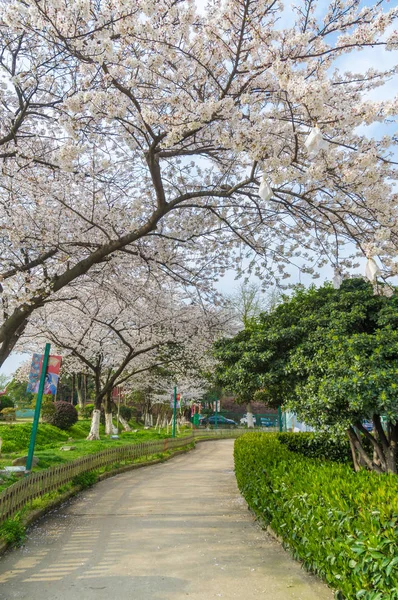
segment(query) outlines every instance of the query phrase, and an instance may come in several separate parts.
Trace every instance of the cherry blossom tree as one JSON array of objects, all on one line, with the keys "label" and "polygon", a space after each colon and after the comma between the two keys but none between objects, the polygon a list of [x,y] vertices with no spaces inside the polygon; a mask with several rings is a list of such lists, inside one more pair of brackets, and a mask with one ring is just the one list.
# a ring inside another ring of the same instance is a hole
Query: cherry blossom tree
[{"label": "cherry blossom tree", "polygon": [[81,372],[84,368],[95,380],[95,405],[89,439],[98,439],[101,406],[105,406],[106,432],[112,434],[112,390],[138,376],[159,367],[183,370],[191,364],[201,361],[203,356],[217,337],[226,331],[225,325],[228,321],[219,310],[192,302],[192,291],[181,298],[185,290],[164,284],[161,288],[158,282],[148,279],[132,282],[125,278],[125,286],[121,284],[122,279],[112,287],[105,279],[87,279],[75,286],[75,296],[66,301],[48,304],[33,316],[22,339],[24,349],[35,347],[42,344],[45,339],[51,341],[57,350],[67,356],[68,372]]},{"label": "cherry blossom tree", "polygon": [[286,277],[285,263],[296,262],[311,273],[329,261],[339,269],[351,268],[357,252],[380,258],[385,275],[396,274],[397,232],[394,149],[397,138],[387,135],[379,141],[360,133],[359,127],[376,123],[388,125],[397,113],[396,100],[371,101],[368,93],[385,83],[395,70],[379,68],[362,73],[340,71],[338,61],[365,48],[396,49],[396,34],[390,32],[398,12],[381,0],[364,7],[359,0],[293,1],[294,23],[285,29],[279,23],[284,4],[277,0],[213,0],[199,16],[192,0],[107,0],[103,2],[54,0],[9,1],[1,3],[1,136],[2,176],[0,189],[2,265],[1,273],[3,320],[0,330],[0,365],[12,350],[35,311],[50,301],[62,299],[71,283],[115,254],[126,253],[134,266],[155,265],[191,280],[215,278],[239,258],[249,255],[249,269],[271,281]]}]

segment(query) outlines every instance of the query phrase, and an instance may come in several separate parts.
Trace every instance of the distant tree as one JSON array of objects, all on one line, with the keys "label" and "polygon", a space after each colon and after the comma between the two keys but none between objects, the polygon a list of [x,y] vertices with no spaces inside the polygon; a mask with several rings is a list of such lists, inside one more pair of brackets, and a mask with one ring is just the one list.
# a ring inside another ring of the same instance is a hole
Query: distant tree
[{"label": "distant tree", "polygon": [[281,294],[276,288],[272,288],[265,293],[262,289],[260,284],[252,283],[242,283],[234,293],[227,296],[227,300],[228,304],[232,309],[238,320],[239,325],[247,326],[251,319],[257,319],[262,312],[267,312],[277,305],[281,298]]}]

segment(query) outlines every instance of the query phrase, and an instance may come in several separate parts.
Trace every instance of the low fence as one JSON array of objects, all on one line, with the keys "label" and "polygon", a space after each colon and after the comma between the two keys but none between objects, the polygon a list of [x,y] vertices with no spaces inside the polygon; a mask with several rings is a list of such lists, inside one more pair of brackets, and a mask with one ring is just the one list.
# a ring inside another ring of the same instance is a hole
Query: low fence
[{"label": "low fence", "polygon": [[220,428],[216,429],[204,429],[197,429],[193,430],[193,435],[195,439],[208,438],[212,439],[213,438],[217,439],[228,438],[235,438],[248,432],[247,428],[245,429],[241,428],[223,429]]},{"label": "low fence", "polygon": [[189,436],[182,438],[170,438],[120,446],[116,446],[81,458],[63,465],[51,467],[42,471],[32,473],[5,489],[0,495],[0,523],[11,517],[31,501],[57,489],[68,483],[76,476],[108,466],[116,462],[129,461],[185,446],[196,440],[204,438],[213,439],[234,438],[245,433],[245,430],[194,430]]},{"label": "low fence", "polygon": [[42,471],[32,473],[22,479],[3,491],[0,495],[0,523],[11,517],[25,506],[30,501],[51,492],[68,483],[76,476],[122,461],[130,461],[187,445],[195,440],[193,434],[184,438],[171,438],[113,447],[96,453],[88,455],[63,465],[51,467]]}]

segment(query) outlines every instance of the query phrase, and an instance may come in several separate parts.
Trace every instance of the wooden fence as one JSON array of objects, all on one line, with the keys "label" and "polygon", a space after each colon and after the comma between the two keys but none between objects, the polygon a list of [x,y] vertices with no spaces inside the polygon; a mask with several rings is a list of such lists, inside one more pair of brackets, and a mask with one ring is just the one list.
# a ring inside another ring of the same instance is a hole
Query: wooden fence
[{"label": "wooden fence", "polygon": [[245,433],[245,430],[231,429],[224,430],[219,429],[215,430],[193,430],[189,436],[182,438],[170,438],[120,446],[116,446],[93,454],[87,455],[74,461],[37,472],[32,473],[5,489],[0,495],[0,523],[11,517],[32,500],[53,491],[70,482],[76,476],[108,466],[118,462],[131,461],[187,445],[196,440],[204,438],[211,439],[234,438]]},{"label": "wooden fence", "polygon": [[0,494],[0,523],[12,516],[32,500],[55,490],[68,483],[76,476],[116,463],[124,461],[133,461],[137,459],[187,445],[194,441],[193,434],[184,438],[171,438],[113,447],[96,453],[88,455],[63,465],[51,467],[41,471],[32,473],[12,485]]}]

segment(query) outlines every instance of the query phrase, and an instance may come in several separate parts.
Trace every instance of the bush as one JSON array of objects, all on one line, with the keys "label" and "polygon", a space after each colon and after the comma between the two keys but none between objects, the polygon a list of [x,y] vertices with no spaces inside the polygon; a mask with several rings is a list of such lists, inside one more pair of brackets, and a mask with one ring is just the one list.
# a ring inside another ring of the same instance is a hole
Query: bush
[{"label": "bush", "polygon": [[5,408],[14,408],[14,401],[9,397],[5,395],[0,397],[0,407],[2,411]]},{"label": "bush", "polygon": [[51,399],[44,399],[41,408],[41,417],[44,422],[50,422],[56,411],[55,404],[53,400]]},{"label": "bush", "polygon": [[349,465],[310,459],[288,450],[276,435],[264,433],[248,433],[235,441],[235,468],[239,488],[250,506],[285,542],[295,557],[303,561],[305,567],[321,576],[330,585],[338,591],[337,598],[372,600],[398,600],[398,477],[363,471],[355,473]]},{"label": "bush", "polygon": [[16,409],[11,407],[3,408],[0,412],[0,420],[5,421],[15,421],[16,419]]},{"label": "bush", "polygon": [[83,409],[80,410],[80,415],[81,413],[82,418],[86,419],[90,419],[92,417],[92,413],[94,409],[94,404],[86,404]]},{"label": "bush", "polygon": [[131,420],[133,415],[133,411],[132,408],[124,405],[121,405],[120,408],[120,416],[127,421],[129,421]]},{"label": "bush", "polygon": [[80,486],[83,489],[90,487],[96,483],[98,478],[97,474],[94,470],[89,472],[83,473],[74,477],[72,480],[72,484],[76,486]]},{"label": "bush", "polygon": [[43,415],[43,421],[48,423],[62,430],[66,430],[76,423],[78,419],[78,414],[75,407],[71,404],[67,402],[60,401],[53,403],[55,411],[51,415],[51,412]]},{"label": "bush", "polygon": [[347,436],[333,439],[324,434],[309,432],[302,432],[300,433],[278,433],[278,440],[291,451],[299,453],[310,458],[318,458],[330,460],[343,463],[352,463],[352,454]]},{"label": "bush", "polygon": [[3,522],[0,526],[0,537],[13,546],[17,546],[21,545],[24,540],[26,536],[26,531],[25,527],[22,522],[21,517],[18,512],[14,517]]}]

